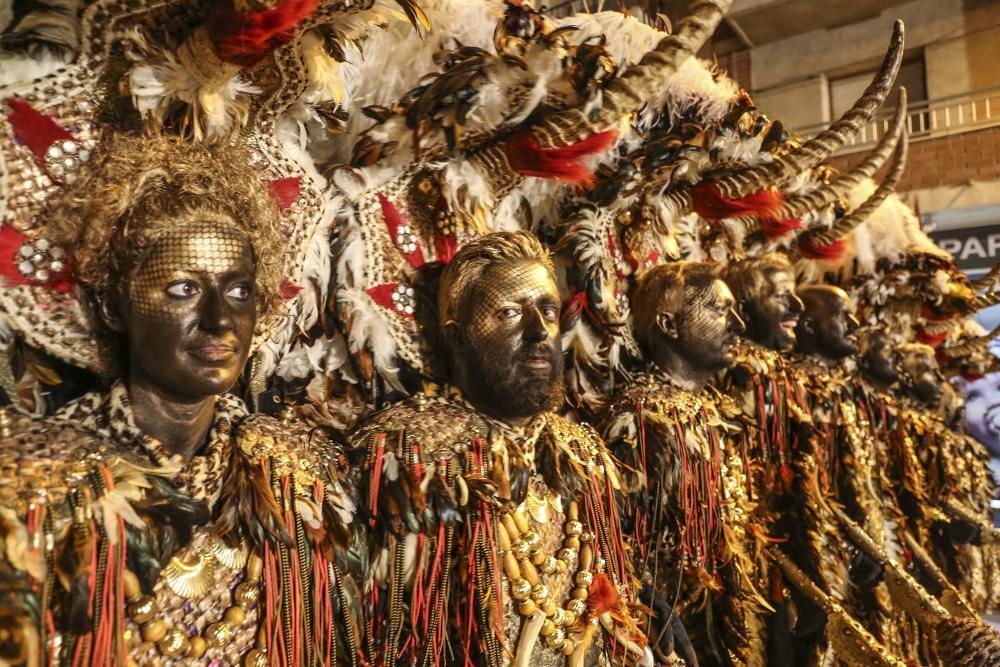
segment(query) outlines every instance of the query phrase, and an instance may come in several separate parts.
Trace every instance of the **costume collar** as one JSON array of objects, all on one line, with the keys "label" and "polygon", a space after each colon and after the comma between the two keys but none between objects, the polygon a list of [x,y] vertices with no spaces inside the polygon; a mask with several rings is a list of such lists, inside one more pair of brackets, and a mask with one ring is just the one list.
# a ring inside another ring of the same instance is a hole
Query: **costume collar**
[{"label": "costume collar", "polygon": [[223,394],[216,399],[215,416],[205,444],[190,461],[167,451],[158,440],[143,432],[136,424],[127,389],[123,381],[117,380],[106,395],[88,395],[99,400],[87,403],[85,396],[78,404],[83,408],[72,415],[84,428],[122,448],[144,455],[158,468],[174,471],[169,480],[178,490],[191,498],[205,502],[211,509],[217,500],[231,450],[233,429],[247,414],[247,409],[241,400],[230,394]]}]

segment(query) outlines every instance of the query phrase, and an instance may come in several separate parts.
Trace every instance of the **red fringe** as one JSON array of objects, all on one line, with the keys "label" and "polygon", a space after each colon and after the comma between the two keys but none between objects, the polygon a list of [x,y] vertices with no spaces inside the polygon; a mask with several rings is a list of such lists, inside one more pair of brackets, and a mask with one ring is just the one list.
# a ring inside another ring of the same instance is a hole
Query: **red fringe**
[{"label": "red fringe", "polygon": [[219,58],[224,62],[247,66],[252,65],[276,49],[291,41],[297,26],[305,19],[314,13],[319,5],[319,0],[286,0],[272,9],[251,13],[237,12],[230,1],[212,16],[208,25]]},{"label": "red fringe", "polygon": [[404,253],[399,244],[398,231],[401,226],[409,226],[405,216],[379,191],[378,196],[386,225],[389,231],[390,236],[399,249],[401,254],[414,269],[419,269],[425,262],[422,251],[418,242],[415,250],[410,253]]},{"label": "red fringe", "polygon": [[279,209],[283,211],[299,199],[301,192],[301,176],[271,180],[268,185],[269,192],[278,205]]},{"label": "red fringe", "polygon": [[761,219],[776,218],[784,197],[783,193],[777,190],[766,190],[758,192],[738,200],[734,200],[724,197],[716,184],[711,182],[704,182],[695,186],[692,190],[692,201],[694,210],[699,216],[711,220],[717,220],[736,217],[752,217]]},{"label": "red fringe", "polygon": [[541,147],[530,130],[524,130],[513,135],[506,143],[506,155],[513,170],[522,175],[566,182],[582,188],[589,188],[593,186],[595,177],[591,168],[583,163],[587,158],[605,152],[614,144],[618,134],[616,130],[609,130],[595,134],[574,144],[562,147]]},{"label": "red fringe", "polygon": [[32,153],[37,163],[44,168],[44,161],[45,155],[50,146],[57,141],[74,139],[73,135],[63,128],[52,118],[40,112],[26,102],[16,97],[10,97],[5,100],[12,111],[7,115],[16,136]]},{"label": "red fringe", "polygon": [[929,306],[925,304],[921,306],[920,317],[930,321],[938,322],[950,320],[956,317],[956,313],[937,313]]},{"label": "red fringe", "polygon": [[770,241],[785,237],[790,233],[801,228],[801,221],[796,218],[786,218],[782,219],[770,218],[765,218],[760,221],[761,230],[767,240]]},{"label": "red fringe", "polygon": [[799,251],[802,256],[808,259],[830,261],[835,261],[842,258],[846,249],[846,242],[843,240],[838,240],[826,245],[819,244],[813,241],[808,232],[798,236],[797,239]]}]

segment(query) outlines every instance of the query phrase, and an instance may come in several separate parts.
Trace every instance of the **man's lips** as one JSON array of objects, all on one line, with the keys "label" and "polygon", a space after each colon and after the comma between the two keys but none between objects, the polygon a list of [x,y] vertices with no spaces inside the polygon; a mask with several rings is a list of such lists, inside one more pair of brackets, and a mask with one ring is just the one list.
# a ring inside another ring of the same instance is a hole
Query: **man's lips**
[{"label": "man's lips", "polygon": [[234,346],[223,344],[210,344],[193,348],[192,353],[196,356],[207,361],[224,361],[229,359],[236,354],[236,350]]}]

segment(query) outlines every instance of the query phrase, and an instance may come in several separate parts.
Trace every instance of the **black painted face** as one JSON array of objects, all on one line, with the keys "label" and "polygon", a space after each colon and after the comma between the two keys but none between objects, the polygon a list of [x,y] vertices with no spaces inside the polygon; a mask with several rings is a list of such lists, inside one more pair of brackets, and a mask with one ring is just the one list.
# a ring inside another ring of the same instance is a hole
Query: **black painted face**
[{"label": "black painted face", "polygon": [[700,370],[714,373],[732,365],[734,358],[734,343],[746,327],[735,311],[736,302],[728,286],[721,279],[716,279],[708,287],[685,289],[685,303],[677,319],[676,332],[676,345],[687,357],[692,366]]},{"label": "black painted face", "polygon": [[875,380],[886,385],[894,385],[899,379],[898,366],[900,361],[900,357],[895,347],[886,333],[880,330],[873,330],[864,337],[861,345],[862,351],[860,359],[863,370]]},{"label": "black painted face", "polygon": [[510,421],[520,421],[553,409],[561,403],[563,397],[562,376],[563,369],[559,319],[560,305],[557,287],[548,269],[540,262],[522,261],[499,264],[485,270],[475,285],[470,286],[470,305],[463,309],[463,321],[450,324],[458,329],[450,333],[461,390],[476,407],[498,418]]},{"label": "black painted face", "polygon": [[803,306],[795,292],[795,280],[790,272],[783,270],[775,270],[764,273],[762,291],[743,305],[746,316],[747,337],[759,344],[775,350],[787,350],[793,347],[796,339],[795,330]]},{"label": "black painted face", "polygon": [[859,324],[853,313],[853,307],[849,297],[842,289],[829,286],[811,287],[801,295],[804,306],[804,311],[798,326],[798,335],[803,336],[812,336],[817,353],[829,359],[839,360],[855,354],[857,350],[855,335]]},{"label": "black painted face", "polygon": [[936,359],[929,353],[910,353],[905,355],[902,361],[902,375],[910,394],[926,407],[933,409],[938,407],[944,394],[944,379],[941,375]]},{"label": "black painted face", "polygon": [[211,221],[187,226],[180,232],[168,235],[158,241],[143,263],[133,273],[126,290],[127,296],[123,310],[124,332],[128,340],[130,379],[155,388],[174,400],[196,400],[226,392],[235,384],[248,357],[254,329],[256,312],[254,297],[255,262],[248,238],[233,227]]}]

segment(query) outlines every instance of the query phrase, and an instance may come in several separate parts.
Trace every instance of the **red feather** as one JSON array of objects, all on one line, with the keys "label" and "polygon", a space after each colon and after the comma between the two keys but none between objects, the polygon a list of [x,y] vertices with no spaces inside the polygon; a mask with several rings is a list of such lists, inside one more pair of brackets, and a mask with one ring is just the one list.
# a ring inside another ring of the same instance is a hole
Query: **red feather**
[{"label": "red feather", "polygon": [[418,241],[414,251],[408,253],[404,252],[400,244],[399,233],[399,228],[403,226],[409,226],[407,221],[403,214],[379,191],[378,196],[386,225],[393,241],[399,249],[401,254],[414,269],[419,269],[425,262],[422,251]]},{"label": "red feather", "polygon": [[923,328],[917,330],[916,337],[917,341],[935,348],[945,342],[948,336],[948,332],[935,334],[926,332]]},{"label": "red feather", "polygon": [[268,185],[269,191],[272,197],[278,205],[280,210],[284,211],[286,209],[299,199],[301,192],[301,176],[271,180]]},{"label": "red feather", "polygon": [[320,0],[287,0],[273,8],[257,12],[247,13],[237,11],[229,1],[213,15],[207,26],[214,43],[218,57],[224,62],[247,66],[252,65],[276,49],[292,40],[296,27],[306,18],[315,13]]},{"label": "red feather", "polygon": [[616,130],[609,130],[595,134],[574,144],[562,147],[541,147],[529,129],[514,134],[507,142],[505,149],[508,160],[514,171],[525,176],[530,176],[566,182],[581,187],[590,188],[594,182],[594,175],[592,169],[584,163],[587,158],[605,152],[614,144],[618,134]]},{"label": "red feather", "polygon": [[844,240],[838,240],[826,245],[815,243],[807,232],[799,236],[797,240],[800,253],[804,257],[808,259],[832,261],[839,260],[843,255],[846,249],[846,244]]},{"label": "red feather", "polygon": [[787,236],[790,232],[800,229],[802,225],[800,220],[796,218],[787,218],[783,219],[769,218],[765,218],[760,221],[761,230],[767,240],[772,241]]},{"label": "red feather", "polygon": [[449,263],[457,251],[457,239],[455,235],[451,234],[445,234],[437,230],[434,235],[434,241],[436,257],[438,261],[446,264]]},{"label": "red feather", "polygon": [[922,318],[930,321],[939,322],[945,321],[953,319],[958,316],[954,313],[939,313],[924,303],[921,307],[920,314]]},{"label": "red feather", "polygon": [[695,212],[702,217],[711,220],[717,220],[735,217],[753,217],[762,219],[775,218],[784,198],[783,193],[777,190],[765,190],[737,200],[725,198],[714,182],[704,182],[695,186],[692,190],[692,201]]},{"label": "red feather", "polygon": [[282,282],[280,289],[281,298],[286,301],[290,300],[296,297],[299,293],[303,291],[304,287],[287,279]]},{"label": "red feather", "polygon": [[57,141],[74,140],[73,135],[61,126],[52,118],[40,112],[26,102],[16,97],[10,97],[5,100],[11,111],[8,115],[8,119],[19,141],[25,145],[32,153],[37,163],[44,168],[45,164],[44,158],[50,146]]},{"label": "red feather", "polygon": [[597,616],[607,612],[613,612],[618,610],[620,606],[620,599],[617,591],[605,573],[599,573],[594,575],[592,583],[589,588],[587,600],[589,609],[591,614]]}]

